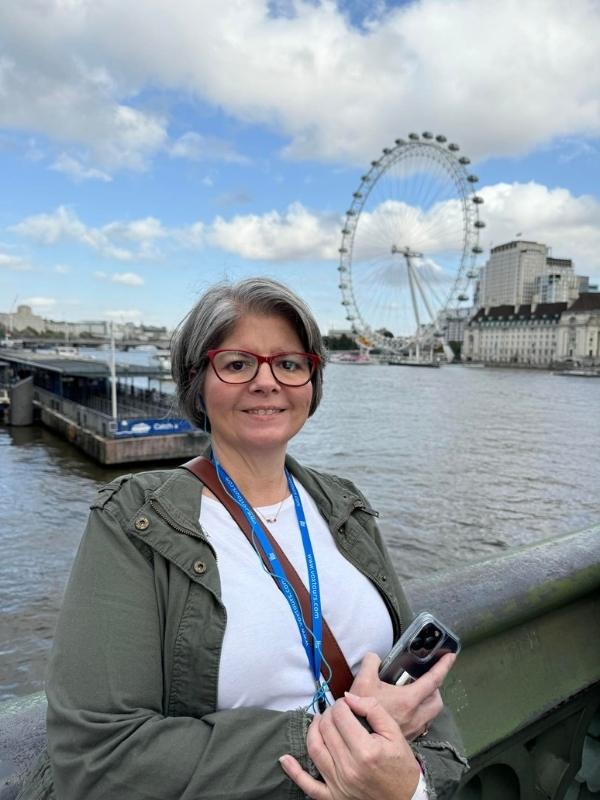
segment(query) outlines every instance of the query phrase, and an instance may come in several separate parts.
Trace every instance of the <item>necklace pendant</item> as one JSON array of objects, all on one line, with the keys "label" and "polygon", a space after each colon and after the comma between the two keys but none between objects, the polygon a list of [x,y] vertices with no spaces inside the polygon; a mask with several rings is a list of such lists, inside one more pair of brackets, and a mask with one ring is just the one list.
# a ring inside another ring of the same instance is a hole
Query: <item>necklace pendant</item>
[{"label": "necklace pendant", "polygon": [[272,518],[268,517],[265,517],[265,521],[270,524],[273,524],[277,522],[277,518],[276,517]]}]

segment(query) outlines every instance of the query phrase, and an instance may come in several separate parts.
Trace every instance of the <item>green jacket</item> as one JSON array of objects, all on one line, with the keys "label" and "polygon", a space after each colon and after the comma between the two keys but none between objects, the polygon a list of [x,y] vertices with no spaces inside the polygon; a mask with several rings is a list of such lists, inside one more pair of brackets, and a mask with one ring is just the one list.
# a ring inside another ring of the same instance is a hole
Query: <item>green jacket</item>
[{"label": "green jacket", "polygon": [[[311,770],[306,748],[306,731],[312,717],[301,709],[282,712],[250,707],[216,712],[219,659],[228,614],[220,598],[220,583],[216,555],[199,525],[202,484],[184,468],[123,476],[99,490],[71,574],[55,636],[48,677],[48,760],[43,761],[21,797],[73,800],[278,800],[304,797],[283,772],[277,759],[287,751]],[[412,617],[375,522],[375,514],[351,482],[303,468],[289,457],[288,467],[315,500],[342,554],[374,582],[389,609],[396,637]],[[466,764],[457,751],[457,732],[446,712],[414,746],[428,779],[431,799],[449,797]],[[276,680],[276,666],[264,680]]]}]

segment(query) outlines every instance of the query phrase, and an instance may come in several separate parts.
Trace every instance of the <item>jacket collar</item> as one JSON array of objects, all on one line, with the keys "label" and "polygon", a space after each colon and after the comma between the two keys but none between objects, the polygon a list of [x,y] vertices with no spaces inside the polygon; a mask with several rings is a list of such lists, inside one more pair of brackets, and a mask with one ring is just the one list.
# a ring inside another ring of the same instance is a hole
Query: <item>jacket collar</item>
[{"label": "jacket collar", "polygon": [[[303,467],[292,457],[286,455],[286,465],[292,475],[300,482],[315,501],[319,510],[333,530],[346,520],[354,508],[364,504],[360,496],[339,479],[334,476],[321,474]],[[147,492],[146,501],[158,503],[171,519],[179,526],[197,535],[203,535],[199,526],[202,490],[203,484],[185,468],[175,468],[166,481],[154,491]],[[210,440],[200,450],[198,455],[210,457],[211,451]]]}]

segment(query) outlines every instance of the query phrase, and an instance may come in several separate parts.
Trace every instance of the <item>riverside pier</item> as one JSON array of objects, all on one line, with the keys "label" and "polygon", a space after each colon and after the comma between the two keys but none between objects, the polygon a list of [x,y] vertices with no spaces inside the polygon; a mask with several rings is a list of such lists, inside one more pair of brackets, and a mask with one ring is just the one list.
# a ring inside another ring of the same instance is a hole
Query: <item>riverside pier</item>
[{"label": "riverside pier", "polygon": [[[94,358],[77,358],[10,350],[0,350],[0,384],[7,386],[10,399],[8,423],[17,426],[30,425],[38,421],[56,432],[100,463],[108,465],[136,462],[180,459],[196,455],[198,448],[198,438],[205,435],[179,416],[174,406],[174,398],[162,391],[162,383],[169,377],[159,365],[116,364],[112,376],[110,364]],[[140,379],[146,379],[146,386],[140,386]]]}]

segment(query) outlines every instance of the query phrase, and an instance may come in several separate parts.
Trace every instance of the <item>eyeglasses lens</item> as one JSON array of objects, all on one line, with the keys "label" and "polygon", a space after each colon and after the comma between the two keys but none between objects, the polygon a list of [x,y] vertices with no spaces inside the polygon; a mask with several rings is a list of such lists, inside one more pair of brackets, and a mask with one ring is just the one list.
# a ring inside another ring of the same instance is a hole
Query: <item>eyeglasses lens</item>
[{"label": "eyeglasses lens", "polygon": [[[258,359],[253,354],[239,351],[221,351],[214,356],[213,361],[215,369],[220,379],[228,383],[243,383],[251,381],[258,371]],[[309,381],[313,371],[313,362],[304,355],[296,353],[284,353],[279,355],[270,362],[272,372],[277,381],[285,385],[298,386],[305,384]]]}]

